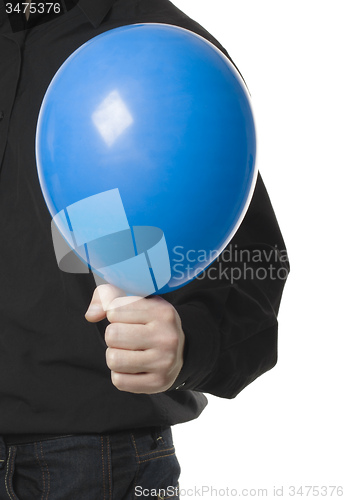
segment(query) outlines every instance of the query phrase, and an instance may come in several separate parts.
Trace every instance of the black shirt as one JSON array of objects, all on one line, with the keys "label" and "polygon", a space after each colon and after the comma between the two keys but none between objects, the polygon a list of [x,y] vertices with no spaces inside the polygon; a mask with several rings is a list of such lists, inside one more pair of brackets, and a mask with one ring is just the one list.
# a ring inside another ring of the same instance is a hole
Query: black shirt
[{"label": "black shirt", "polygon": [[[144,22],[157,22],[173,24],[195,31],[224,50],[212,36],[167,0],[81,0],[61,15],[47,19],[37,18],[28,25],[13,25],[5,12],[5,3],[0,0],[0,13],[0,276],[0,434],[29,433],[76,433],[103,432],[154,425],[169,425],[196,418],[207,403],[202,391],[230,398],[234,397],[248,384],[275,364],[277,345],[277,314],[288,267],[284,252],[284,244],[264,186],[260,176],[248,212],[233,241],[205,278],[195,280],[183,288],[164,296],[179,312],[186,337],[185,362],[180,374],[171,390],[155,395],[136,395],[119,391],[112,385],[105,359],[104,322],[97,325],[87,323],[84,315],[95,287],[94,276],[70,274],[60,271],[55,258],[50,227],[51,219],[40,190],[35,164],[35,132],[39,109],[46,90],[55,73],[70,54],[88,40],[105,31],[123,25]],[[235,268],[240,270],[237,279],[231,279],[229,271]],[[239,259],[239,250],[248,250]]]}]

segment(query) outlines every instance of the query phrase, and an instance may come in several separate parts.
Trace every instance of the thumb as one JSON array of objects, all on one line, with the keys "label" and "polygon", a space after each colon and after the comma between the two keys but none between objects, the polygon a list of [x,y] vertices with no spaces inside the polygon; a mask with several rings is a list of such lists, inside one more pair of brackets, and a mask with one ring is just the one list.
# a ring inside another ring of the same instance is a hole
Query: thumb
[{"label": "thumb", "polygon": [[94,292],[88,309],[84,317],[90,322],[97,322],[102,320],[106,318],[106,313],[108,309],[109,304],[115,299],[124,295],[122,290],[112,285],[108,284],[104,284],[97,287]]}]

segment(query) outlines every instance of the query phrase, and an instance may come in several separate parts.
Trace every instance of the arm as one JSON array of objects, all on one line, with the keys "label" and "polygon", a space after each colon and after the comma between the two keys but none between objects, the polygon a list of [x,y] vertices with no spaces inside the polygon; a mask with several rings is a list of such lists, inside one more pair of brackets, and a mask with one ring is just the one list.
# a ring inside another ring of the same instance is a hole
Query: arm
[{"label": "arm", "polygon": [[289,268],[285,247],[275,216],[262,180],[259,176],[251,204],[240,228],[227,248],[216,262],[209,267],[203,279],[197,279],[180,289],[170,294],[166,294],[164,298],[173,304],[180,316],[185,337],[184,365],[172,388],[176,388],[183,384],[183,389],[191,389],[229,398],[235,397],[239,392],[256,378],[274,366],[277,359],[277,316],[282,293]]},{"label": "arm", "polygon": [[[110,323],[106,330],[105,340],[108,346],[106,356],[113,383],[120,390],[137,393],[156,393],[181,387],[230,398],[235,396],[247,385],[264,372],[273,367],[276,361],[277,335],[277,315],[281,296],[288,269],[283,241],[263,183],[260,176],[247,214],[235,237],[219,259],[209,267],[204,279],[196,279],[184,287],[164,296],[144,299],[136,297],[121,297],[121,292],[110,285],[104,285],[97,288],[86,316],[89,321],[95,322],[107,317]],[[233,256],[234,262],[228,262],[231,246],[237,251]]]}]

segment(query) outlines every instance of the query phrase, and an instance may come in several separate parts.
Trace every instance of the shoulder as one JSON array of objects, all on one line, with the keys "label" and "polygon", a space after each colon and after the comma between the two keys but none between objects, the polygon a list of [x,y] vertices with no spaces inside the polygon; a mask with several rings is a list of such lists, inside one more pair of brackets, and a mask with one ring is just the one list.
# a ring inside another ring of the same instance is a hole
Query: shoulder
[{"label": "shoulder", "polygon": [[[223,46],[202,26],[182,11],[168,0],[138,0],[126,2],[126,7],[121,9],[125,12],[125,17],[121,14],[124,24],[149,23],[159,23],[175,25],[189,30],[203,37],[212,43],[228,57],[229,55]],[[120,5],[115,2],[111,13],[110,18],[115,21],[119,14]]]}]

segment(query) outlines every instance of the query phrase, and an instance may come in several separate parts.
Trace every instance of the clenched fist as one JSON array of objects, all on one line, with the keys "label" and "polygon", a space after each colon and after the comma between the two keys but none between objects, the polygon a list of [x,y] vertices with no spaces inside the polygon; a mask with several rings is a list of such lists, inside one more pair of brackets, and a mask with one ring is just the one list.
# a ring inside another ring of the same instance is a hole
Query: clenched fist
[{"label": "clenched fist", "polygon": [[174,383],[183,365],[184,336],[179,315],[172,305],[160,297],[143,298],[137,297],[123,297],[120,290],[111,285],[100,285],[96,289],[85,317],[90,322],[98,322],[106,317],[110,323],[105,332],[105,340],[108,347],[106,351],[106,361],[111,373],[112,382],[119,390],[128,392],[152,394],[165,391]]}]

